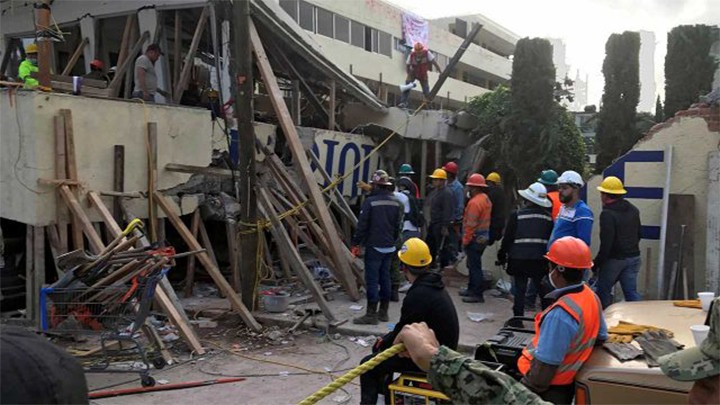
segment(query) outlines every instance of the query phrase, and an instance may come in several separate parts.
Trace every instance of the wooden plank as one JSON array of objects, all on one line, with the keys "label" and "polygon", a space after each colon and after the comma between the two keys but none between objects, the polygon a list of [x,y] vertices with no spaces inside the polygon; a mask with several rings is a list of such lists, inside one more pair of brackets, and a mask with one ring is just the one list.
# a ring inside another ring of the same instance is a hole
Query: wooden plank
[{"label": "wooden plank", "polygon": [[134,61],[131,56],[136,54],[140,51],[143,44],[149,37],[149,32],[145,31],[141,36],[135,43],[128,56],[124,62],[119,66],[116,72],[115,76],[111,82],[108,87],[110,90],[110,97],[118,97],[120,89],[120,85],[124,79],[124,77],[131,65],[134,66]]},{"label": "wooden plank", "polygon": [[[171,163],[167,163],[164,168],[165,170],[173,172],[195,174],[201,174],[217,176],[229,178],[233,178],[233,171],[226,169],[207,167],[196,166],[190,165]],[[239,178],[240,172],[236,171],[234,175]]]},{"label": "wooden plank", "polygon": [[[78,180],[78,173],[77,171],[74,138],[74,128],[71,110],[67,109],[61,109],[59,114],[63,117],[65,134],[65,157],[67,178],[71,180]],[[82,225],[76,215],[73,215],[72,220],[72,228],[71,232],[74,249],[84,249],[84,242],[82,234]]]},{"label": "wooden plank", "polygon": [[[124,181],[125,153],[125,149],[124,145],[114,145],[113,164],[113,191],[120,192],[124,192]],[[112,214],[115,221],[120,222],[122,221],[122,209],[120,205],[120,198],[118,197],[113,198]]]},{"label": "wooden plank", "polygon": [[321,308],[326,318],[331,322],[335,322],[336,319],[329,305],[325,299],[323,291],[314,280],[310,271],[303,262],[302,259],[292,243],[286,229],[278,219],[278,213],[272,205],[268,192],[263,188],[259,188],[258,193],[258,203],[261,213],[273,223],[270,230],[283,255],[288,255],[290,264],[295,272],[300,278],[305,286],[309,289],[319,307]]},{"label": "wooden plank", "polygon": [[[55,147],[55,176],[58,180],[67,178],[66,161],[66,151],[65,128],[64,115],[54,115]],[[65,254],[68,250],[67,229],[67,222],[65,219],[68,213],[63,204],[56,202],[56,221],[58,233],[58,251]]]},{"label": "wooden plank", "polygon": [[[337,230],[334,226],[321,191],[316,182],[303,146],[284,100],[283,94],[279,87],[274,73],[268,59],[254,24],[250,21],[250,35],[256,57],[256,61],[280,124],[294,158],[299,167],[301,175],[301,180],[310,193],[310,197],[318,222],[329,240],[334,241],[340,240]],[[336,276],[341,283],[352,300],[359,300],[360,296],[348,261],[344,256],[338,243],[331,243],[330,248],[330,254],[335,264],[334,271]]]},{"label": "wooden plank", "polygon": [[[260,331],[262,328],[245,306],[230,284],[225,279],[220,271],[212,262],[207,252],[204,251],[197,254],[198,259],[208,271],[209,275],[212,277],[219,289],[225,293],[233,308],[241,317],[249,328],[255,331]],[[158,206],[164,211],[168,219],[173,225],[191,250],[201,250],[202,248],[191,232],[175,212],[166,197],[160,193],[156,191],[155,195]]]},{"label": "wooden plank", "polygon": [[[191,255],[188,259],[186,270],[185,286],[184,291],[184,296],[188,298],[192,296],[193,285],[194,283],[195,266],[196,262],[195,255]],[[191,223],[191,233],[193,237],[197,239],[200,223],[202,220],[199,209],[195,209]]]},{"label": "wooden plank", "polygon": [[[182,35],[181,28],[182,21],[181,10],[175,10],[174,24],[174,49],[173,78],[172,82],[174,86],[178,83],[180,75],[181,55],[181,46],[182,42],[181,35]],[[173,97],[175,94],[173,91]]]},{"label": "wooden plank", "polygon": [[133,27],[133,19],[136,18],[136,14],[132,13],[127,16],[126,19],[122,37],[118,59],[116,65],[118,66],[123,64],[128,55],[129,46],[130,38],[130,32]]},{"label": "wooden plank", "polygon": [[[357,218],[353,212],[347,201],[337,187],[333,187],[332,192],[335,197],[334,200],[340,211],[344,213],[346,217],[350,220],[353,226],[357,226]],[[329,184],[333,181],[325,169],[320,162],[318,158],[312,151],[308,151],[308,154],[320,173],[324,180]]]},{"label": "wooden plank", "polygon": [[661,212],[660,239],[658,253],[658,261],[656,277],[657,299],[664,299],[667,288],[665,284],[667,267],[665,267],[665,259],[666,255],[665,251],[666,245],[667,230],[668,214],[672,175],[672,165],[673,145],[668,145],[664,154],[664,159],[666,167],[665,178],[665,185],[663,189],[663,195]]},{"label": "wooden plank", "polygon": [[474,24],[472,31],[468,34],[445,68],[441,73],[437,81],[430,92],[429,101],[433,100],[446,80],[450,75],[457,64],[465,52],[482,28],[482,24]]},{"label": "wooden plank", "polygon": [[206,249],[207,253],[211,260],[211,263],[215,266],[213,267],[219,268],[218,262],[208,233],[204,223],[201,218],[199,225],[199,233],[203,247]]},{"label": "wooden plank", "polygon": [[329,120],[328,127],[330,130],[334,130],[336,125],[336,84],[335,80],[331,80],[329,87],[329,106],[328,110],[329,114]]},{"label": "wooden plank", "polygon": [[92,251],[96,254],[101,252],[104,247],[102,240],[95,230],[92,224],[82,208],[76,197],[67,185],[63,185],[58,188],[63,199],[70,209],[74,217],[80,222],[80,228],[84,233],[88,239]]},{"label": "wooden plank", "polygon": [[204,6],[198,21],[196,27],[190,47],[186,55],[180,75],[173,92],[174,103],[179,104],[190,76],[191,69],[193,65],[193,60],[201,39],[205,27],[208,19],[208,7]]},{"label": "wooden plank", "polygon": [[[146,40],[143,40],[140,45],[137,52],[130,51],[125,62],[129,64],[123,75],[122,81],[124,81],[123,92],[122,98],[130,98],[134,88],[134,84],[133,80],[135,73],[135,62],[138,53],[142,52]],[[139,20],[137,17],[133,22],[133,27],[130,32],[129,44],[135,42],[139,32]],[[115,97],[112,94],[113,90],[114,89],[110,88],[111,97]],[[148,38],[150,37],[150,34],[147,30]],[[116,75],[120,73],[116,73]]]},{"label": "wooden plank", "polygon": [[147,161],[148,212],[148,218],[151,242],[157,242],[157,212],[156,205],[154,201],[154,191],[156,190],[157,176],[157,123],[153,122],[148,122],[146,135]]},{"label": "wooden plank", "polygon": [[85,47],[89,42],[89,40],[86,36],[78,45],[75,51],[62,72],[60,75],[65,76],[69,75],[72,70],[83,53]]},{"label": "wooden plank", "polygon": [[[54,55],[53,48],[53,42],[48,38],[42,38],[41,36],[37,42],[38,47],[37,62],[39,71],[37,73],[40,86],[48,88],[51,86],[50,79],[50,73]],[[39,31],[51,27],[51,7],[50,9],[51,0],[43,0],[40,2],[36,2],[35,13],[35,26]]]},{"label": "wooden plank", "polygon": [[34,283],[35,279],[34,274],[35,270],[34,263],[35,256],[34,251],[34,227],[31,225],[26,225],[25,250],[25,270],[26,292],[26,318],[32,321],[35,314],[36,313],[35,308],[39,302],[38,295],[35,291],[35,287]]},{"label": "wooden plank", "polygon": [[50,248],[52,257],[55,264],[55,268],[58,278],[58,279],[64,275],[64,273],[57,265],[55,259],[56,257],[65,252],[60,250],[61,248],[60,239],[58,234],[58,230],[57,226],[53,225],[47,225],[46,228],[46,232],[49,243]]},{"label": "wooden plank", "polygon": [[[234,223],[229,222],[225,222],[228,248],[228,256],[230,265],[232,285],[236,292],[241,293],[241,285],[242,287],[241,279],[239,257],[238,244],[236,234],[236,227]],[[253,287],[254,287],[254,283],[250,283]]]},{"label": "wooden plank", "polygon": [[[107,207],[103,202],[101,198],[96,191],[89,191],[87,194],[87,198],[90,203],[94,206],[100,215],[112,236],[116,237],[122,233],[122,230],[118,224],[115,220],[113,215],[109,211]],[[121,242],[125,240],[124,237]]]}]

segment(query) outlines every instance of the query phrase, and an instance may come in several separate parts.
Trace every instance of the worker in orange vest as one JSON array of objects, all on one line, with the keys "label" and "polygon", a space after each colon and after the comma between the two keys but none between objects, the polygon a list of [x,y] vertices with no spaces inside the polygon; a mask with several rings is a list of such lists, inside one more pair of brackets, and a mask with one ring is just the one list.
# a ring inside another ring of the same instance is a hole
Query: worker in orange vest
[{"label": "worker in orange vest", "polygon": [[488,186],[484,177],[480,174],[475,173],[470,175],[466,183],[470,199],[464,211],[462,227],[463,232],[462,241],[463,249],[467,256],[467,265],[469,276],[468,288],[459,292],[464,303],[484,303],[484,276],[482,268],[482,256],[488,244],[491,218],[492,204],[486,192]]},{"label": "worker in orange vest", "polygon": [[546,187],[547,192],[547,196],[552,203],[552,218],[554,221],[559,212],[562,205],[559,198],[558,183],[558,175],[553,169],[549,169],[541,172],[540,178],[537,180]]},{"label": "worker in orange vest", "polygon": [[583,281],[583,273],[592,267],[592,257],[589,247],[579,238],[567,236],[554,241],[545,257],[549,262],[549,280],[554,289],[547,297],[556,300],[553,304],[535,317],[535,335],[532,342],[523,351],[518,361],[518,369],[523,376],[521,382],[545,400],[557,404],[570,404],[574,396],[574,381],[576,374],[591,354],[595,345],[607,341],[608,334],[600,300],[590,288]]}]

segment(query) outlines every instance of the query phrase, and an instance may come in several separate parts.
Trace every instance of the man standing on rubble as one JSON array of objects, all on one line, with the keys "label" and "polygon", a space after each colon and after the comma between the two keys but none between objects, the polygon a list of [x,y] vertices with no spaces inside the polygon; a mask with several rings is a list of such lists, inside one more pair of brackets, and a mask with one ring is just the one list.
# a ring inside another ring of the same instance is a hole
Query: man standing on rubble
[{"label": "man standing on rubble", "polygon": [[158,44],[153,43],[148,46],[144,54],[139,56],[135,62],[134,69],[134,89],[132,95],[133,98],[139,98],[147,102],[155,102],[155,94],[159,93],[166,97],[170,97],[168,93],[158,88],[158,81],[155,69],[155,64],[159,58],[163,54]]},{"label": "man standing on rubble", "polygon": [[445,164],[443,168],[446,172],[448,176],[448,187],[452,192],[454,200],[454,215],[450,233],[451,247],[451,257],[453,261],[457,261],[458,255],[461,251],[460,235],[463,218],[463,212],[465,208],[465,195],[464,188],[461,183],[457,180],[458,166],[456,163],[451,161]]},{"label": "man standing on rubble", "polygon": [[26,59],[21,62],[18,69],[18,78],[25,84],[24,88],[29,89],[35,88],[39,85],[39,81],[31,75],[35,73],[36,75],[39,71],[38,64],[38,48],[35,43],[31,43],[25,48]]},{"label": "man standing on rubble", "polygon": [[[393,256],[397,250],[396,245],[400,235],[403,208],[402,203],[393,196],[394,188],[387,173],[383,170],[378,170],[373,174],[371,182],[373,189],[362,205],[355,234],[353,238],[352,254],[358,258],[360,254],[360,246],[365,246],[365,276],[367,295],[367,310],[364,316],[354,319],[354,324],[378,324],[378,321],[388,322],[388,309],[391,296],[391,290],[390,269]],[[381,306],[378,312],[378,302]]]},{"label": "man standing on rubble", "polygon": [[[413,50],[408,56],[406,62],[407,76],[405,84],[410,84],[418,80],[421,85],[425,102],[429,102],[430,90],[428,80],[428,71],[430,71],[433,65],[440,74],[442,70],[433,54],[420,43],[418,42],[414,44]],[[406,107],[410,92],[410,88],[401,93],[400,107]]]},{"label": "man standing on rubble", "polygon": [[439,265],[442,270],[449,265],[451,259],[450,254],[450,240],[451,224],[453,220],[455,207],[454,198],[450,190],[447,186],[447,172],[441,168],[434,170],[433,174],[429,176],[432,181],[433,190],[428,197],[430,204],[430,219],[428,229],[427,241],[433,258],[439,257]]},{"label": "man standing on rubble", "polygon": [[548,249],[554,241],[566,236],[572,236],[580,239],[584,241],[586,245],[590,246],[591,242],[592,228],[594,219],[593,213],[587,204],[580,199],[580,189],[584,186],[584,182],[581,176],[577,172],[569,170],[562,173],[558,180],[558,188],[560,200],[563,204],[557,217],[555,223],[554,228],[548,243]]},{"label": "man standing on rubble", "polygon": [[605,178],[597,189],[601,194],[603,208],[600,218],[600,247],[594,261],[595,265],[593,270],[598,276],[597,293],[600,298],[604,309],[613,303],[612,288],[619,281],[626,301],[639,301],[641,297],[637,290],[637,280],[641,264],[639,245],[641,228],[640,214],[637,208],[623,197],[627,193],[621,180],[613,175]]},{"label": "man standing on rubble", "polygon": [[[453,349],[457,348],[459,337],[459,323],[456,310],[452,300],[445,288],[441,275],[428,269],[433,259],[426,243],[418,238],[409,238],[401,247],[397,254],[402,272],[411,285],[403,302],[400,319],[392,331],[377,340],[373,348],[373,353],[363,359],[361,363],[368,361],[378,353],[391,347],[395,339],[405,325],[420,322],[424,322],[437,332],[437,338],[441,344]],[[376,404],[380,392],[385,391],[387,380],[395,372],[420,372],[410,359],[395,356],[385,361],[361,376],[361,404]]]},{"label": "man standing on rubble", "polygon": [[489,240],[489,232],[491,220],[492,204],[485,192],[488,186],[483,176],[477,173],[470,175],[466,184],[469,190],[470,199],[464,211],[462,227],[463,231],[462,244],[467,256],[467,264],[469,276],[468,288],[459,292],[462,297],[462,301],[468,303],[483,303],[484,277],[482,266],[482,256]]},{"label": "man standing on rubble", "polygon": [[504,190],[502,186],[502,180],[500,174],[496,172],[492,172],[485,178],[488,185],[487,194],[492,204],[492,209],[490,229],[490,237],[488,242],[488,246],[492,245],[494,242],[502,239],[506,220],[506,199]]}]

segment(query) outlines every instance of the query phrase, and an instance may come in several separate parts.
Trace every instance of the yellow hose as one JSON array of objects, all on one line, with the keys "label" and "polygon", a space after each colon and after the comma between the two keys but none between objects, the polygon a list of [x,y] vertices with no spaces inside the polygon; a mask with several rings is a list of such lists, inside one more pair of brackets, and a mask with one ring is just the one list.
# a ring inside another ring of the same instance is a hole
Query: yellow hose
[{"label": "yellow hose", "polygon": [[382,352],[366,362],[356,367],[326,386],[317,391],[300,402],[299,405],[312,405],[334,392],[357,377],[369,371],[374,368],[379,364],[397,354],[405,351],[405,345],[401,343],[402,344],[397,344]]}]

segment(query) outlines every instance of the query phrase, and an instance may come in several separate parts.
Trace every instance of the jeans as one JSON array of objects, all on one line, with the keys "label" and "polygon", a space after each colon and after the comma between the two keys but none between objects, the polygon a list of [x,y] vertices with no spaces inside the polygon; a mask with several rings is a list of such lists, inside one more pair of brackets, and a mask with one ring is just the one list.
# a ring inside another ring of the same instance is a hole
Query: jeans
[{"label": "jeans", "polygon": [[613,302],[612,289],[615,284],[619,281],[626,301],[637,301],[641,300],[641,296],[637,291],[637,280],[641,262],[640,256],[622,259],[608,259],[598,271],[598,280],[596,286],[597,290],[597,294],[601,301],[603,308],[610,306]]},{"label": "jeans", "polygon": [[467,256],[467,266],[469,275],[468,292],[474,296],[481,297],[483,292],[484,277],[482,267],[482,256],[486,246],[485,244],[479,244],[472,241],[469,245],[465,246],[465,252]]},{"label": "jeans", "polygon": [[526,305],[530,304],[534,306],[537,301],[538,291],[541,283],[530,277],[525,295],[525,301]]},{"label": "jeans", "polygon": [[442,237],[442,226],[438,225],[432,225],[428,232],[427,242],[434,262],[439,257],[439,264],[442,269],[449,264],[451,260],[450,243],[450,237]]},{"label": "jeans", "polygon": [[[376,405],[378,398],[378,394],[382,393],[386,395],[386,403],[390,403],[386,393],[388,382],[388,377],[392,377],[393,372],[421,372],[421,370],[415,365],[411,359],[394,356],[380,363],[374,368],[365,373],[360,376],[361,390],[361,395],[360,404],[369,404]],[[361,364],[375,357],[376,352],[362,359]]]},{"label": "jeans", "polygon": [[547,273],[547,261],[543,259],[537,260],[529,260],[509,259],[508,267],[512,269],[514,285],[513,286],[514,293],[513,316],[524,316],[524,312],[526,303],[527,291],[528,284],[538,286],[535,292],[536,296],[539,292],[543,296],[544,289],[540,288],[543,278]]},{"label": "jeans", "polygon": [[396,252],[386,253],[381,253],[372,247],[367,247],[366,249],[364,262],[365,266],[365,277],[367,293],[367,299],[368,303],[372,303],[380,301],[389,301],[391,296],[391,290],[390,269],[393,257],[396,256]]}]

